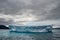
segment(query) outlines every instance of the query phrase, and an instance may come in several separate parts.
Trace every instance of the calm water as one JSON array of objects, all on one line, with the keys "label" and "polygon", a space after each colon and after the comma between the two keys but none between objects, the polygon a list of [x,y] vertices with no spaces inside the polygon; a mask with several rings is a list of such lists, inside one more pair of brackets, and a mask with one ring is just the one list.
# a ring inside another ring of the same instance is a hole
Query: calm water
[{"label": "calm water", "polygon": [[55,29],[54,28],[53,33],[19,33],[9,32],[9,30],[0,30],[0,40],[60,40],[60,29]]}]

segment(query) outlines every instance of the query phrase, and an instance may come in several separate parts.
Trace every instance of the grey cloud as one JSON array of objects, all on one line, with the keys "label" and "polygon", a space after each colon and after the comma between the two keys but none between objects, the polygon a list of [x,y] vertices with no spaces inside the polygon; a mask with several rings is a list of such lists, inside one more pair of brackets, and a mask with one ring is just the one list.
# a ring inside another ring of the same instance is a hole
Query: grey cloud
[{"label": "grey cloud", "polygon": [[13,20],[12,19],[7,21],[5,18],[0,18],[0,26],[1,24],[6,25],[14,23],[13,22]]},{"label": "grey cloud", "polygon": [[[10,1],[8,0],[8,1],[4,1],[4,2],[2,1],[0,2],[0,8],[1,9],[0,12],[5,12],[4,14],[16,14],[16,12],[20,11],[21,10],[25,7],[24,3],[21,2],[19,2],[16,0],[17,2],[14,2],[14,0],[13,1],[11,0]],[[3,2],[3,3],[2,2]],[[3,8],[4,8],[4,9]],[[3,9],[3,10],[2,10]]]},{"label": "grey cloud", "polygon": [[[16,15],[16,14],[19,14],[19,15],[23,14],[24,15],[23,13],[21,13],[21,10],[23,12],[24,10],[30,10],[30,9],[34,11],[31,12],[31,14],[35,15],[38,18],[40,19],[38,21],[41,21],[41,20],[59,20],[60,19],[60,0],[31,0],[31,4],[28,5],[26,5],[27,3],[25,4],[24,2],[21,2],[21,0],[19,1],[19,0],[0,0],[0,15],[2,13],[6,15],[8,14],[8,15]],[[5,22],[8,24],[11,22],[10,20],[9,21],[4,21],[5,19],[4,20],[3,19],[0,19],[0,22],[3,24]],[[27,14],[26,12],[25,14]],[[17,12],[20,12],[20,13]],[[13,20],[13,19],[10,19]],[[27,2],[28,2],[28,1]],[[29,13],[28,13],[29,14]],[[2,20],[2,21],[1,21]]]},{"label": "grey cloud", "polygon": [[54,20],[60,20],[60,3],[59,3],[56,8],[52,9],[48,15],[47,14],[45,19]]},{"label": "grey cloud", "polygon": [[4,2],[8,0],[0,0],[0,2]]},{"label": "grey cloud", "polygon": [[33,4],[32,9],[35,11],[31,12],[39,18],[39,20],[53,20],[58,19],[56,20],[60,19],[60,13],[59,9],[60,11],[59,7],[60,9],[59,5],[59,3],[60,5],[59,0],[42,0],[44,1],[38,0],[33,0],[33,2],[32,6]]}]

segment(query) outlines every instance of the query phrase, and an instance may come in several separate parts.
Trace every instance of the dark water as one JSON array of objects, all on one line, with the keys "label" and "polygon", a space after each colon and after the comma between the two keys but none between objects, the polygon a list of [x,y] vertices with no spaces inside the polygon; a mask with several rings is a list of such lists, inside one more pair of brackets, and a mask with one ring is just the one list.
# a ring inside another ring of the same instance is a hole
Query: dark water
[{"label": "dark water", "polygon": [[54,28],[53,33],[19,33],[9,32],[9,30],[0,30],[0,40],[60,40],[60,29],[55,29]]}]

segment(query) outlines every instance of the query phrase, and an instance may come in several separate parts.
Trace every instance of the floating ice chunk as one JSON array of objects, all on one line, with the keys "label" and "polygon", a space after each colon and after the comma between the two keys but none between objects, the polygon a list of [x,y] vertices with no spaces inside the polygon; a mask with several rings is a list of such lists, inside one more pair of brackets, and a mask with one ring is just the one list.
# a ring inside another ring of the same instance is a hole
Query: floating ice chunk
[{"label": "floating ice chunk", "polygon": [[38,26],[25,26],[27,25],[23,26],[19,26],[13,25],[9,25],[10,31],[13,32],[52,32],[52,25],[48,25]]}]

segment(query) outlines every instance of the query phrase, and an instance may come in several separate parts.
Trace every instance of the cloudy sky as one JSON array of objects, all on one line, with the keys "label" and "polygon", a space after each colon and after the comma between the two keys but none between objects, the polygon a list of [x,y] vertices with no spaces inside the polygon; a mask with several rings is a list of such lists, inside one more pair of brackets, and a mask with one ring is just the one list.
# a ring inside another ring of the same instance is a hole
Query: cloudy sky
[{"label": "cloudy sky", "polygon": [[4,25],[18,23],[19,24],[23,23],[21,24],[26,24],[28,20],[28,23],[30,21],[31,22],[35,21],[36,22],[41,22],[45,23],[50,24],[60,25],[60,0],[0,0],[0,24],[4,24]]}]

